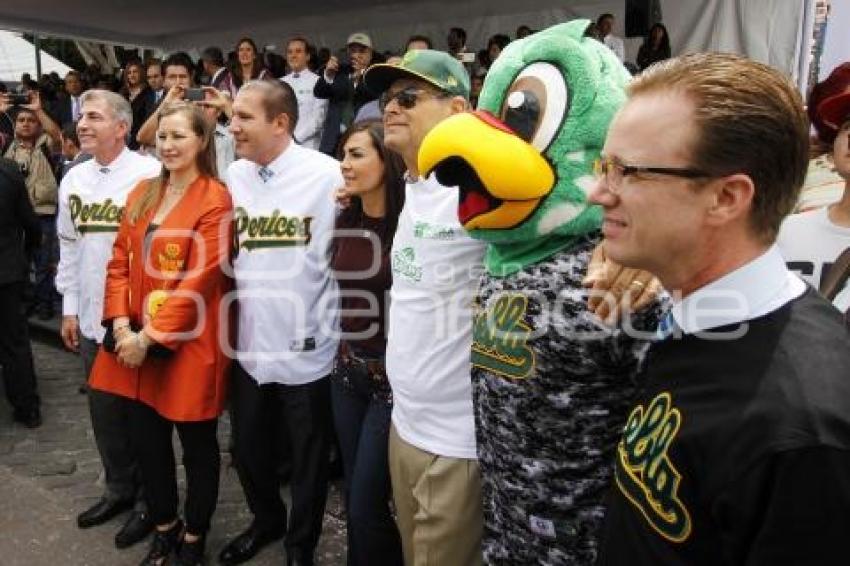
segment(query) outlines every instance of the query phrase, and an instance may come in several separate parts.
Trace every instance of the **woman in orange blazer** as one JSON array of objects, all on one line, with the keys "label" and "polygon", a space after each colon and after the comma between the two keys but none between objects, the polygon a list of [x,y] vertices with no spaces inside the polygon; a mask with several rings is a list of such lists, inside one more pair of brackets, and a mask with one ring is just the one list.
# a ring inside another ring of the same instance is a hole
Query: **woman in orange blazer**
[{"label": "woman in orange blazer", "polygon": [[[202,564],[205,538],[217,500],[220,462],[215,428],[226,398],[226,373],[230,362],[223,349],[228,342],[228,298],[231,282],[226,273],[232,243],[232,204],[228,191],[216,178],[213,130],[197,106],[181,102],[161,109],[156,143],[163,165],[161,177],[144,181],[130,193],[108,267],[103,322],[115,337],[114,352],[99,351],[90,379],[91,387],[137,400],[129,420],[151,518],[158,527],[143,566],[161,564],[179,547],[178,564]],[[171,437],[176,427],[183,448],[188,487],[185,508],[186,528],[179,518],[175,463]]]}]

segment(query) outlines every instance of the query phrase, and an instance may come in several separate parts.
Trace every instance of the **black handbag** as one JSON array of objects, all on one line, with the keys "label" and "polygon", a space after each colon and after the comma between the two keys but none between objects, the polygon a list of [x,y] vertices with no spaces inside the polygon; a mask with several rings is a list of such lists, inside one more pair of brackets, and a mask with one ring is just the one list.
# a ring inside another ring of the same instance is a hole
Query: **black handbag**
[{"label": "black handbag", "polygon": [[[158,343],[154,342],[148,349],[147,353],[151,358],[162,359],[170,358],[174,353],[174,351]],[[111,323],[107,328],[102,344],[105,351],[114,354],[116,350],[116,342]],[[130,329],[134,332],[140,332],[141,326],[131,322]]]}]

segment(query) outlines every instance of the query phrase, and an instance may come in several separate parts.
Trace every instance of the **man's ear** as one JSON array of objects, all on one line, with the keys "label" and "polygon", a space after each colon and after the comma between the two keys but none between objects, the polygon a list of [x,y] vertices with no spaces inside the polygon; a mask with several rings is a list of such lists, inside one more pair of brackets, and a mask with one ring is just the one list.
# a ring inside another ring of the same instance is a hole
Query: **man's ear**
[{"label": "man's ear", "polygon": [[453,96],[451,100],[451,106],[452,114],[456,114],[465,112],[470,109],[469,107],[469,103],[464,97],[460,96]]},{"label": "man's ear", "polygon": [[282,113],[275,117],[274,122],[276,127],[284,129],[290,136],[293,132],[293,128],[291,127],[289,114]]},{"label": "man's ear", "polygon": [[713,199],[708,210],[708,222],[713,225],[718,226],[728,225],[743,217],[748,217],[752,210],[756,190],[752,178],[745,174],[735,174],[715,180],[716,185],[712,187]]}]

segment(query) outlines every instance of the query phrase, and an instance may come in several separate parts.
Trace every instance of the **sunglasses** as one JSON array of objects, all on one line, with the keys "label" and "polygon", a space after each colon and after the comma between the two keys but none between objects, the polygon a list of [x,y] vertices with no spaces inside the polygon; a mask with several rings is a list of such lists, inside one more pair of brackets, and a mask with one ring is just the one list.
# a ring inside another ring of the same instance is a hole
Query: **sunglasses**
[{"label": "sunglasses", "polygon": [[435,98],[446,98],[452,96],[447,93],[431,93],[425,90],[413,87],[410,87],[400,90],[391,95],[389,91],[385,91],[379,98],[379,108],[382,113],[392,100],[396,100],[400,107],[406,109],[410,109],[415,106],[420,96],[424,94],[428,94]]}]

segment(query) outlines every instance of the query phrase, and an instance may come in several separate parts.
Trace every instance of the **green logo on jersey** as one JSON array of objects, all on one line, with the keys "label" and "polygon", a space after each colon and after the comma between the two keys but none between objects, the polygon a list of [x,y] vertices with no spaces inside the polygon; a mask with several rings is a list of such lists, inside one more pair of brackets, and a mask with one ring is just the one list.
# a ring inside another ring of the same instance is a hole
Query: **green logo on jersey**
[{"label": "green logo on jersey", "polygon": [[412,247],[407,247],[395,252],[392,257],[392,267],[393,273],[398,275],[410,281],[417,282],[421,281],[422,275],[422,268],[416,263],[415,252]]},{"label": "green logo on jersey", "polygon": [[245,209],[238,206],[235,210],[235,234],[240,247],[250,250],[264,248],[272,248],[302,246],[308,245],[312,239],[311,230],[312,216],[303,217],[282,215],[278,209],[274,210],[270,216],[263,216],[251,217]]},{"label": "green logo on jersey", "polygon": [[691,531],[691,517],[679,498],[678,491],[681,477],[668,456],[668,450],[680,429],[682,418],[679,410],[672,406],[672,400],[669,392],[663,392],[654,398],[647,408],[639,404],[630,414],[617,450],[616,479],[619,489],[642,514],[655,531],[672,542],[681,543],[689,538]]},{"label": "green logo on jersey", "polygon": [[415,223],[414,228],[414,235],[416,238],[423,239],[442,240],[447,241],[455,239],[456,235],[455,229],[450,226],[435,225],[425,222],[420,221]]},{"label": "green logo on jersey", "polygon": [[72,220],[78,232],[82,234],[89,232],[117,232],[125,208],[117,205],[109,198],[102,202],[93,202],[85,205],[79,195],[72,194],[69,198],[69,208]]},{"label": "green logo on jersey", "polygon": [[534,368],[534,354],[527,344],[532,328],[525,322],[528,300],[525,295],[513,293],[502,293],[491,308],[481,311],[474,316],[473,327],[472,365],[512,379],[526,378]]}]

